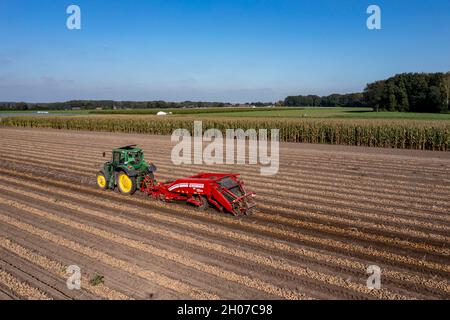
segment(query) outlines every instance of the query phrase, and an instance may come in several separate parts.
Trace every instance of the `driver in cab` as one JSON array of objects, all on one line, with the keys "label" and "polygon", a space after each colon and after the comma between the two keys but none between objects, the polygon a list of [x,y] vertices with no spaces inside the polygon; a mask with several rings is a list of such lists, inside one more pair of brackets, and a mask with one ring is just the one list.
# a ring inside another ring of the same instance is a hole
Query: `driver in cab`
[{"label": "driver in cab", "polygon": [[135,164],[136,161],[134,155],[135,157],[134,153],[130,152],[128,154],[128,161],[124,163],[127,164]]}]

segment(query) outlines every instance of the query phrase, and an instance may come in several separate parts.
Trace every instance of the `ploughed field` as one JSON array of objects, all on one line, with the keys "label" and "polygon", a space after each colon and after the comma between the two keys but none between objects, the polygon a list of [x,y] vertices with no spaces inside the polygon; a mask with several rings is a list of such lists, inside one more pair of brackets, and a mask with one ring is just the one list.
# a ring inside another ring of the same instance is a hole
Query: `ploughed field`
[{"label": "ploughed field", "polygon": [[[0,128],[0,299],[329,299],[450,299],[450,153],[319,145],[281,144],[279,174],[273,177],[259,176],[259,166],[174,166],[170,159],[172,145],[169,137],[113,133],[98,133],[42,129]],[[237,218],[211,209],[205,213],[183,203],[162,203],[138,193],[129,198],[113,191],[101,191],[96,187],[95,176],[103,161],[102,152],[125,144],[138,144],[144,149],[146,158],[157,166],[156,178],[161,181],[207,171],[241,173],[249,191],[257,193],[258,210],[251,216]],[[66,283],[70,275],[65,269],[71,265],[79,266],[82,274],[80,290],[68,290]],[[367,269],[371,264],[381,267],[381,289],[367,289]]]}]

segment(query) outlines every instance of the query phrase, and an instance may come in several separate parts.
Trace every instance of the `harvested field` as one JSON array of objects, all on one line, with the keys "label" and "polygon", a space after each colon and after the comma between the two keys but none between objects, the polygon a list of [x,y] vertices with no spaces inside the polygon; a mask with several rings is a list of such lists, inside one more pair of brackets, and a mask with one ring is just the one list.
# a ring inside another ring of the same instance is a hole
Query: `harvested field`
[{"label": "harvested field", "polygon": [[[169,137],[119,133],[85,132],[45,129],[0,128],[1,155],[0,160],[0,299],[450,299],[450,153],[325,145],[281,144],[279,173],[275,177],[259,176],[259,166],[174,166],[170,159],[171,145]],[[100,154],[118,145],[137,144],[144,149],[147,159],[157,165],[156,179],[163,180],[187,176],[203,171],[240,172],[248,188],[257,194],[258,209],[253,216],[238,218],[212,210],[202,212],[185,204],[159,202],[140,194],[128,197],[112,191],[101,191],[95,185],[95,175],[104,160]],[[81,290],[68,290],[66,267],[78,265],[82,271]],[[381,290],[367,289],[367,269],[371,264],[381,267]],[[103,276],[104,282],[96,285],[88,281],[97,275]]]}]

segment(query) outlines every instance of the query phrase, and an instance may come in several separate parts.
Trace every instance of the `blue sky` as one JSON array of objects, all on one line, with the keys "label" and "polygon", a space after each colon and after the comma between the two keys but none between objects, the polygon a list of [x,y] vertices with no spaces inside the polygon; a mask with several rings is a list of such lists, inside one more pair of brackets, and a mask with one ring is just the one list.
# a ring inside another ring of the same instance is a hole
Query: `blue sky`
[{"label": "blue sky", "polygon": [[[346,0],[287,1],[257,0],[184,0],[135,1],[101,0],[0,0],[0,101],[62,101],[74,99],[155,100],[179,101],[190,100],[242,102],[251,101],[275,101],[291,94],[324,94],[362,91],[366,83],[403,72],[425,72],[450,71],[450,0],[419,1],[415,0],[374,1]],[[366,28],[366,9],[371,4],[380,5],[382,12],[382,30],[371,31]],[[81,7],[81,30],[67,30],[66,25],[66,9],[71,3]]]}]

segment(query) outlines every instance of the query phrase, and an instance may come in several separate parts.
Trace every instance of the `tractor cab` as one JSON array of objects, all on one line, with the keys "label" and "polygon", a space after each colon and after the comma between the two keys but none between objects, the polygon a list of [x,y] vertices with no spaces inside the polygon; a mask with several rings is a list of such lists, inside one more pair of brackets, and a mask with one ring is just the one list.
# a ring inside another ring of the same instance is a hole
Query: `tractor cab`
[{"label": "tractor cab", "polygon": [[112,150],[112,161],[113,165],[118,166],[125,166],[132,167],[135,169],[139,169],[141,166],[146,164],[144,158],[142,150],[133,146],[127,146],[125,147],[117,148]]},{"label": "tractor cab", "polygon": [[[117,186],[122,193],[129,194],[133,194],[141,183],[145,180],[154,179],[152,173],[156,171],[156,167],[152,164],[147,163],[144,158],[144,154],[142,150],[135,145],[130,145],[112,149],[112,156],[111,161],[106,162],[101,169],[97,176],[97,183],[100,188],[105,189],[113,189]],[[106,157],[106,152],[103,152],[103,156]]]}]

